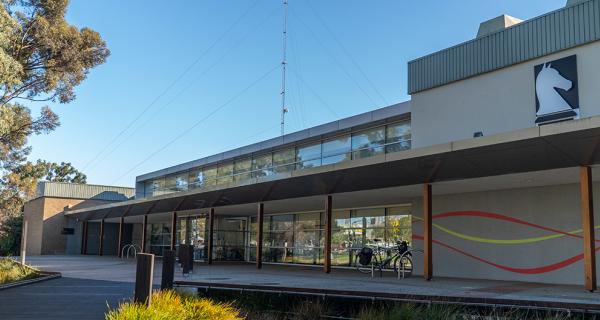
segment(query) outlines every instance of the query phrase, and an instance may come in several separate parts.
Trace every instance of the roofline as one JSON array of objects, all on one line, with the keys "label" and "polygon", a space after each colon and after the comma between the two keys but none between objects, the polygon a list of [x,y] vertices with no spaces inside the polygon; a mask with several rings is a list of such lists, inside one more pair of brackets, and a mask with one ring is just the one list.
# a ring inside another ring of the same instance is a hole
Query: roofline
[{"label": "roofline", "polygon": [[172,166],[140,175],[136,177],[136,183],[158,177],[220,162],[258,153],[267,152],[296,143],[334,134],[346,130],[372,123],[396,117],[408,116],[411,111],[411,100],[403,102],[337,120],[273,138],[265,140],[195,160]]},{"label": "roofline", "polygon": [[343,170],[358,168],[366,166],[390,163],[398,161],[417,160],[445,155],[455,152],[465,152],[469,150],[485,149],[496,145],[504,145],[510,143],[521,143],[541,138],[545,140],[553,136],[583,132],[600,128],[600,115],[572,121],[556,123],[505,133],[456,141],[408,150],[379,157],[367,158],[355,161],[344,162],[325,166],[317,167],[298,172],[294,172],[273,177],[258,178],[250,182],[236,182],[221,186],[217,186],[206,189],[197,189],[179,192],[148,198],[137,199],[69,211],[66,214],[71,216],[85,214],[100,210],[113,209],[125,206],[133,206],[137,204],[150,203],[177,198],[185,198],[204,193],[219,192],[224,192],[229,189],[253,185],[256,182],[260,183],[285,180],[291,178],[297,178]]}]

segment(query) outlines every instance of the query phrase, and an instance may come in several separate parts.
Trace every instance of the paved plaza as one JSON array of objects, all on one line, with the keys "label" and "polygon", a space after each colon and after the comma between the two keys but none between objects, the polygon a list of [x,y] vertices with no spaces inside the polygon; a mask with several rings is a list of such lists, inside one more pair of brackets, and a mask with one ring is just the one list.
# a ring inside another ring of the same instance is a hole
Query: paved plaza
[{"label": "paved plaza", "polygon": [[[337,293],[422,300],[459,301],[496,304],[500,302],[519,305],[531,304],[600,310],[600,293],[588,293],[580,286],[570,286],[515,282],[437,278],[429,282],[417,277],[398,280],[390,274],[375,278],[347,269],[334,269],[331,274],[322,273],[322,268],[266,265],[259,271],[253,264],[239,263],[222,263],[213,265],[196,264],[192,275],[183,278],[180,268],[176,268],[176,280],[187,283],[194,282],[200,287],[258,289],[286,291],[294,290],[319,294],[333,294]],[[106,309],[116,307],[120,302],[132,297],[135,274],[135,261],[113,257],[83,256],[39,256],[29,258],[28,263],[43,270],[62,272],[62,278],[0,291],[0,319],[103,319]],[[155,268],[154,285],[160,285],[161,261],[157,260]]]}]

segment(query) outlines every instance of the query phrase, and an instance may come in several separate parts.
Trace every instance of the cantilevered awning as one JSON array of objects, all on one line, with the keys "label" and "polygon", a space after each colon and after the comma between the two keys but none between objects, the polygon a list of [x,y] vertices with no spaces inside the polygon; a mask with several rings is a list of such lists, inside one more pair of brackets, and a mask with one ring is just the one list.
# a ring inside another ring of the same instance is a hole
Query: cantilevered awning
[{"label": "cantilevered awning", "polygon": [[189,210],[320,195],[411,185],[430,182],[455,180],[596,164],[600,163],[600,116],[553,124],[508,133],[459,141],[329,165],[238,183],[206,189],[192,190],[149,198],[132,200],[71,211],[66,214],[83,220],[90,220],[176,211]]}]

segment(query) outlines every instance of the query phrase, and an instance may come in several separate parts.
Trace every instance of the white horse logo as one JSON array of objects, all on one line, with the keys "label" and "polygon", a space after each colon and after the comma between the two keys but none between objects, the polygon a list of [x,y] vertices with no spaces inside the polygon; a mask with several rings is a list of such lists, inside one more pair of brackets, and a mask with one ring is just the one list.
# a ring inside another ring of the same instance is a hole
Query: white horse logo
[{"label": "white horse logo", "polygon": [[562,89],[568,91],[572,89],[573,85],[572,81],[565,78],[557,70],[553,68],[551,64],[544,64],[536,79],[536,92],[539,103],[539,108],[536,113],[538,117],[549,114],[573,110],[572,106],[557,92],[556,88]]}]

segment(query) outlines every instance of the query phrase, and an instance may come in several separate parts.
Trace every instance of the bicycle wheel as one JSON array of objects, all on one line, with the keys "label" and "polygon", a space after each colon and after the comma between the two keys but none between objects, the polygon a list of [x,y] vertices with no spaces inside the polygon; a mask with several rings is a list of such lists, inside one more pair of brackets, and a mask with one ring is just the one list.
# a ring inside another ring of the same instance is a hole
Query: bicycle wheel
[{"label": "bicycle wheel", "polygon": [[358,271],[365,274],[369,274],[372,272],[372,268],[371,265],[364,265],[360,264],[359,259],[359,254],[356,254],[354,258],[354,265]]},{"label": "bicycle wheel", "polygon": [[394,261],[394,272],[398,274],[403,272],[404,274],[405,275],[400,274],[401,277],[404,277],[411,276],[413,271],[413,262],[411,256],[407,254],[397,257]]}]

